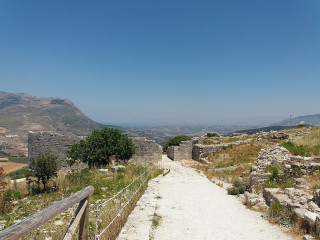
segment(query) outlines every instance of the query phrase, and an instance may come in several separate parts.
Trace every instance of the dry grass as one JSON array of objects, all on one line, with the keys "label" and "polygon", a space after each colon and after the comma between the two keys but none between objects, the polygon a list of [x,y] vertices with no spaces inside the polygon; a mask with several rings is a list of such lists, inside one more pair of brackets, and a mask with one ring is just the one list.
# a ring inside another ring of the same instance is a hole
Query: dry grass
[{"label": "dry grass", "polygon": [[[89,232],[90,239],[94,238],[96,215],[96,206],[101,202],[105,201],[114,194],[119,191],[124,187],[131,183],[132,179],[140,175],[145,169],[140,166],[133,166],[127,165],[125,171],[118,172],[112,176],[99,173],[97,169],[93,169],[83,174],[60,175],[56,181],[60,191],[55,191],[47,193],[43,193],[38,195],[30,195],[22,199],[17,199],[17,202],[14,206],[12,211],[4,215],[0,215],[0,220],[5,220],[7,227],[51,205],[53,202],[58,201],[80,190],[86,186],[91,185],[96,189],[90,197]],[[62,213],[21,239],[44,239],[47,237],[54,239],[62,239],[65,232],[74,214],[77,205],[76,203],[73,207]],[[120,208],[120,195],[115,200],[110,202],[107,207],[102,210],[102,220],[100,227],[105,227],[114,216],[116,216]],[[124,209],[121,215],[121,220],[123,226],[128,216],[133,209],[137,201],[143,193],[148,181],[146,183],[136,195]],[[102,239],[115,239],[119,232],[120,220],[118,218],[111,226],[108,234],[106,233]],[[122,195],[122,204],[131,197],[132,191],[137,191],[137,183],[127,192]],[[161,173],[161,170],[154,168],[151,171],[150,177],[155,177]],[[18,184],[17,190],[23,192],[27,189],[20,188]],[[62,225],[57,225],[57,221],[62,221]]]},{"label": "dry grass", "polygon": [[9,161],[7,162],[0,162],[0,168],[1,166],[4,170],[6,174],[13,172],[14,172],[23,168],[27,166],[27,164],[11,162]]},{"label": "dry grass", "polygon": [[[213,164],[211,165],[197,164],[193,166],[202,171],[210,180],[214,177],[227,182],[233,181],[231,180],[236,177],[240,177],[245,170],[249,170],[252,165],[254,165],[255,160],[260,150],[265,147],[267,142],[262,143],[254,142],[252,143],[244,144],[236,146],[230,147],[218,153],[214,154],[208,156],[208,160]],[[230,167],[231,165],[237,168],[233,170],[216,171],[217,169]]]},{"label": "dry grass", "polygon": [[299,145],[316,146],[320,145],[320,127],[312,127],[310,133],[301,137],[302,138],[294,141],[293,142]]},{"label": "dry grass", "polygon": [[301,127],[299,128],[285,129],[281,131],[288,134],[295,133],[302,133],[306,132],[308,128],[306,127]]}]

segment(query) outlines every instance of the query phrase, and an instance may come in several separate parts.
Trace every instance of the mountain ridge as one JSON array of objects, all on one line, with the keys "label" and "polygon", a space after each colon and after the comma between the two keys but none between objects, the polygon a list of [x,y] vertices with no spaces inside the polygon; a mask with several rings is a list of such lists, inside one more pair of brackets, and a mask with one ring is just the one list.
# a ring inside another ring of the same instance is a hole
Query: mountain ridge
[{"label": "mountain ridge", "polygon": [[27,137],[28,131],[51,131],[61,133],[68,135],[74,135],[78,136],[89,135],[93,129],[100,129],[107,125],[100,124],[94,121],[81,112],[81,110],[75,106],[73,102],[65,98],[49,97],[50,98],[34,96],[24,93],[11,93],[0,91],[0,145],[10,145],[14,144],[19,146],[26,147]]},{"label": "mountain ridge", "polygon": [[288,126],[292,125],[291,126],[302,124],[309,125],[320,125],[320,114],[314,114],[312,115],[306,115],[298,116],[294,118],[290,119],[286,119],[276,123],[274,125]]}]

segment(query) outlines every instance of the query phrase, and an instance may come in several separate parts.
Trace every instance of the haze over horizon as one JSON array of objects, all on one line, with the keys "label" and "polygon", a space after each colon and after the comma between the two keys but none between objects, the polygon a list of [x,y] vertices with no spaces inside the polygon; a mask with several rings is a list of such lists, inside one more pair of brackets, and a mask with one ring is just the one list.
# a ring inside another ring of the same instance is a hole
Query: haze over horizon
[{"label": "haze over horizon", "polygon": [[288,118],[291,112],[293,117],[320,113],[317,103],[320,102],[320,30],[320,1],[277,0],[263,1],[208,1],[93,1],[17,1],[3,0],[0,6],[0,90],[15,93],[19,92],[44,97],[58,97],[70,99],[88,116],[97,122],[124,125],[218,125],[222,124],[255,125],[271,124]]}]

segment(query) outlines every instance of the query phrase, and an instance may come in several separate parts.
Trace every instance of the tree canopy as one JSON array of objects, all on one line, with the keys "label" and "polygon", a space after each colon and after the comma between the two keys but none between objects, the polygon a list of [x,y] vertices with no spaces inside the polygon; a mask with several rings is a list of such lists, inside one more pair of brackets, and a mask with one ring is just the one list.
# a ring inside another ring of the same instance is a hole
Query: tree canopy
[{"label": "tree canopy", "polygon": [[179,135],[181,136],[177,136],[171,139],[167,142],[164,145],[164,147],[168,148],[170,146],[177,146],[181,143],[179,142],[191,140],[191,138],[187,136],[183,135]]},{"label": "tree canopy", "polygon": [[121,133],[120,129],[105,128],[101,130],[94,130],[91,135],[84,140],[82,140],[78,143],[74,144],[67,152],[67,156],[74,161],[79,159],[83,162],[88,163],[89,167],[96,166],[102,166],[108,164],[110,160],[110,156],[115,155],[117,159],[126,160],[130,158],[134,154],[135,150],[134,144],[133,144],[131,139],[126,135]]}]

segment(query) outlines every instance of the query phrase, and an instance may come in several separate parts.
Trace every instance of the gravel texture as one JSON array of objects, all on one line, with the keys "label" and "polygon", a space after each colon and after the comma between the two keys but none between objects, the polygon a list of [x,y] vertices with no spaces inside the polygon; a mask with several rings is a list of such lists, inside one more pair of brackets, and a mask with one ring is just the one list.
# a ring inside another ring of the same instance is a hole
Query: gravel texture
[{"label": "gravel texture", "polygon": [[[282,231],[279,227],[271,224],[261,217],[259,213],[246,209],[236,197],[228,195],[225,190],[210,182],[206,177],[201,175],[194,169],[182,166],[180,162],[173,162],[164,155],[161,165],[171,170],[165,177],[161,176],[150,181],[150,188],[147,189],[145,196],[141,198],[132,214],[130,216],[118,239],[161,240],[172,239],[176,240],[199,239],[203,240],[207,239],[222,240],[270,240],[275,239],[280,240],[294,239]],[[157,214],[159,225],[156,227],[151,225],[152,220]]]}]

